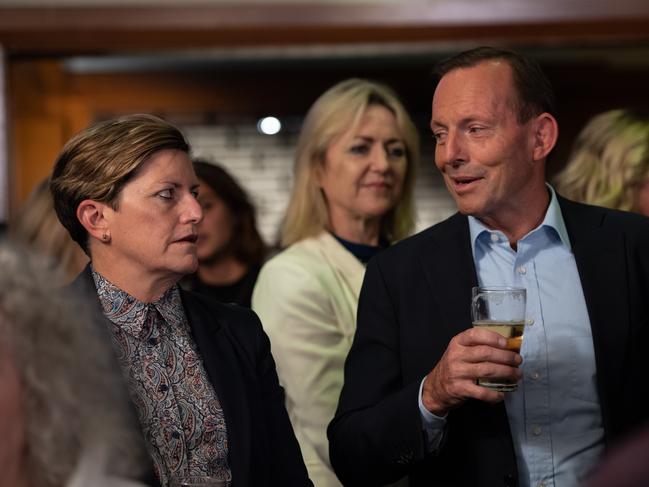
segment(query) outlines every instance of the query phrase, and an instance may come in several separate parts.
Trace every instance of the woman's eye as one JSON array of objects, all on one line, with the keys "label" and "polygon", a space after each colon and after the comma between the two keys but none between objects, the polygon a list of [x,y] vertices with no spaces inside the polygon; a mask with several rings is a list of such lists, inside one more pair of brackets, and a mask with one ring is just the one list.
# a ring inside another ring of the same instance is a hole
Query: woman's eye
[{"label": "woman's eye", "polygon": [[369,150],[368,146],[364,145],[355,145],[350,148],[350,152],[353,154],[361,155],[366,154]]},{"label": "woman's eye", "polygon": [[192,190],[191,193],[194,198],[198,200],[199,195],[199,191],[197,190]]},{"label": "woman's eye", "polygon": [[164,199],[172,199],[173,197],[173,193],[171,189],[166,189],[157,193],[157,197],[158,196]]},{"label": "woman's eye", "polygon": [[405,156],[406,152],[404,148],[402,147],[395,147],[391,148],[388,148],[387,151],[388,156],[394,158],[401,158]]}]

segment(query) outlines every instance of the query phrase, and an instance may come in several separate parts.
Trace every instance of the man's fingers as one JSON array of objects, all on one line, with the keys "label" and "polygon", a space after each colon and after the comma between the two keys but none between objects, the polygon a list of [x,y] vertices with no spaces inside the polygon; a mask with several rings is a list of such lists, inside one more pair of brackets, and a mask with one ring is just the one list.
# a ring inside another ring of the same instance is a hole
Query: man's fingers
[{"label": "man's fingers", "polygon": [[522,357],[518,353],[508,350],[483,345],[468,347],[464,350],[464,362],[477,363],[486,362],[511,366],[516,367],[522,363]]},{"label": "man's fingers", "polygon": [[481,328],[471,328],[455,336],[453,339],[460,345],[469,347],[470,346],[485,345],[498,348],[506,348],[507,344],[507,340],[497,333]]}]

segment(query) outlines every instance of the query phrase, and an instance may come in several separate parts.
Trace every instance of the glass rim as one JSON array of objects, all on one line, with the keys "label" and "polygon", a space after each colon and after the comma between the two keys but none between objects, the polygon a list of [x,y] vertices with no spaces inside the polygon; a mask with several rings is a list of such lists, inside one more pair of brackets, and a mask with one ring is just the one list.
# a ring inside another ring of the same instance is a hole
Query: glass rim
[{"label": "glass rim", "polygon": [[522,287],[506,286],[475,286],[471,288],[474,295],[479,289],[481,293],[482,292],[502,292],[506,291],[513,292],[522,292],[526,293],[526,288]]}]

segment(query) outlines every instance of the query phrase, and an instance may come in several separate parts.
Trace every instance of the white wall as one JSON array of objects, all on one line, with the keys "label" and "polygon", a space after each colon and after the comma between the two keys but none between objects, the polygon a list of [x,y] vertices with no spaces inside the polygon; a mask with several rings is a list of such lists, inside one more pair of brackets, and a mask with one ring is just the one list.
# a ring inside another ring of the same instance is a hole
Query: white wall
[{"label": "white wall", "polygon": [[[271,136],[259,134],[254,123],[222,126],[185,126],[183,130],[190,142],[194,155],[219,163],[228,169],[252,197],[257,206],[260,231],[268,244],[276,243],[278,228],[290,194],[294,148],[297,136],[293,133]],[[415,191],[418,216],[417,230],[420,230],[449,216],[455,211],[454,203],[448,194],[442,180],[433,164],[429,146],[419,171]]]}]

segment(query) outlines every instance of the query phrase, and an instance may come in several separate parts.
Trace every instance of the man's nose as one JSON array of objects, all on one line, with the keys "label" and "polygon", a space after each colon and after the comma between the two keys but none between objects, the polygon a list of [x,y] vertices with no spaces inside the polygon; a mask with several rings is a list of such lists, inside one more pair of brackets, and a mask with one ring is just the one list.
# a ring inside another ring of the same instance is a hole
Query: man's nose
[{"label": "man's nose", "polygon": [[461,134],[450,132],[447,135],[443,145],[438,145],[436,152],[436,156],[439,166],[451,165],[455,167],[467,162],[468,158],[466,152],[466,148]]}]

